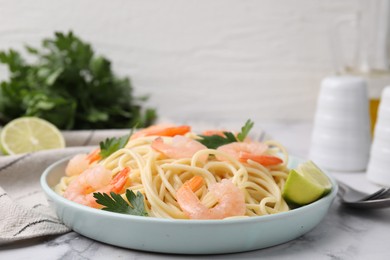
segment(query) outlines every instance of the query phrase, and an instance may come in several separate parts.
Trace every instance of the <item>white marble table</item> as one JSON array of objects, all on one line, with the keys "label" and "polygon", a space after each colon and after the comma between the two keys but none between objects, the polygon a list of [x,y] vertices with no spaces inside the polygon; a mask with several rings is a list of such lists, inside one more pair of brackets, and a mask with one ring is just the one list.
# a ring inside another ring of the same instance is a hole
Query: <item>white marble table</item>
[{"label": "white marble table", "polygon": [[[243,253],[213,256],[212,259],[282,259],[336,259],[349,260],[368,259],[373,260],[390,259],[390,208],[373,211],[358,211],[342,207],[336,199],[325,219],[314,229],[296,240],[280,245],[260,250]],[[160,254],[124,249],[100,243],[72,232],[59,236],[42,238],[6,246],[0,248],[0,259],[41,259],[130,259],[208,259],[212,256],[193,256]],[[310,143],[311,126],[310,122],[288,122],[278,123],[266,123],[256,127],[261,127],[274,138],[286,146],[290,154],[305,158],[308,154]],[[368,192],[374,191],[377,187],[367,181],[364,172],[356,173],[336,173],[332,175],[337,179],[347,182],[359,189]]]}]

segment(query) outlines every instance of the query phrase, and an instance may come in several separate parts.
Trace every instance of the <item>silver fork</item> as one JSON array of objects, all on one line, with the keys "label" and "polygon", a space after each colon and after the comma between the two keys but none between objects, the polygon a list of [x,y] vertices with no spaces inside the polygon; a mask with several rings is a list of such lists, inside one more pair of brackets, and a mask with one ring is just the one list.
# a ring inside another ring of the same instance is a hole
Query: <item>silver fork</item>
[{"label": "silver fork", "polygon": [[375,192],[371,194],[367,194],[354,189],[342,182],[338,181],[339,189],[338,196],[343,204],[347,206],[355,208],[376,209],[381,208],[390,207],[390,188],[382,188]]},{"label": "silver fork", "polygon": [[[368,199],[372,199],[370,200],[374,199],[383,199],[389,197],[390,197],[390,188],[383,188],[379,190],[378,189],[378,193],[373,195],[373,196]],[[379,192],[380,191],[382,192]]]}]

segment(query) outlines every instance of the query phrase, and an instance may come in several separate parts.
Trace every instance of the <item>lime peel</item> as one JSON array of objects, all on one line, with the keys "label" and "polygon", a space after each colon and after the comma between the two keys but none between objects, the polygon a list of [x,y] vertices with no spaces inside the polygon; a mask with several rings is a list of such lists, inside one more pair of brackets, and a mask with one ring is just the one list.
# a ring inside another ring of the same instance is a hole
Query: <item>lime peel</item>
[{"label": "lime peel", "polygon": [[323,171],[311,161],[309,161],[298,165],[297,169],[291,169],[285,184],[283,188],[282,195],[283,197],[288,203],[300,206],[308,204],[313,202],[319,199],[327,194],[331,191],[332,187],[332,183]]}]

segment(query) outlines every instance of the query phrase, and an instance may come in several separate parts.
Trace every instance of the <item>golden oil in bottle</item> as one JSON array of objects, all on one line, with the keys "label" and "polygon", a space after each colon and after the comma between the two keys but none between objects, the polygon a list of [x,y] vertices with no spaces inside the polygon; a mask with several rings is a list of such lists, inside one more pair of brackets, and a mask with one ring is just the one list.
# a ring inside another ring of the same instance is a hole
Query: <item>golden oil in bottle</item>
[{"label": "golden oil in bottle", "polygon": [[390,71],[384,70],[379,70],[373,69],[368,72],[364,72],[348,68],[346,71],[347,74],[350,74],[364,78],[367,82],[368,87],[369,105],[370,122],[371,135],[374,135],[375,126],[377,118],[377,113],[380,102],[380,99],[382,91],[385,87],[390,85]]},{"label": "golden oil in bottle", "polygon": [[380,99],[378,98],[370,98],[369,103],[369,107],[371,126],[370,126],[372,137],[374,132],[376,122],[378,109],[380,101]]}]

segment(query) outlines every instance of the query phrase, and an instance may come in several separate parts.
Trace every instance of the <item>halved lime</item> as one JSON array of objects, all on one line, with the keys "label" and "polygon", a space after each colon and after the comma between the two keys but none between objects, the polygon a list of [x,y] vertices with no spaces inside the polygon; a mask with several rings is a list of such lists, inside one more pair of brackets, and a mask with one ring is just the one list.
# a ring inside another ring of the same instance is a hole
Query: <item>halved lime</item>
[{"label": "halved lime", "polygon": [[328,177],[323,173],[319,167],[315,165],[312,161],[308,161],[299,165],[296,169],[291,169],[283,189],[282,194],[284,198],[287,202],[292,203],[298,205],[305,205],[313,202],[324,196],[329,193],[332,187],[332,184]]},{"label": "halved lime", "polygon": [[36,117],[20,117],[22,118],[15,119],[11,121],[1,130],[0,137],[1,146],[3,153],[11,155],[49,149],[64,148],[65,146],[65,141],[60,131],[54,125],[47,121]]}]

